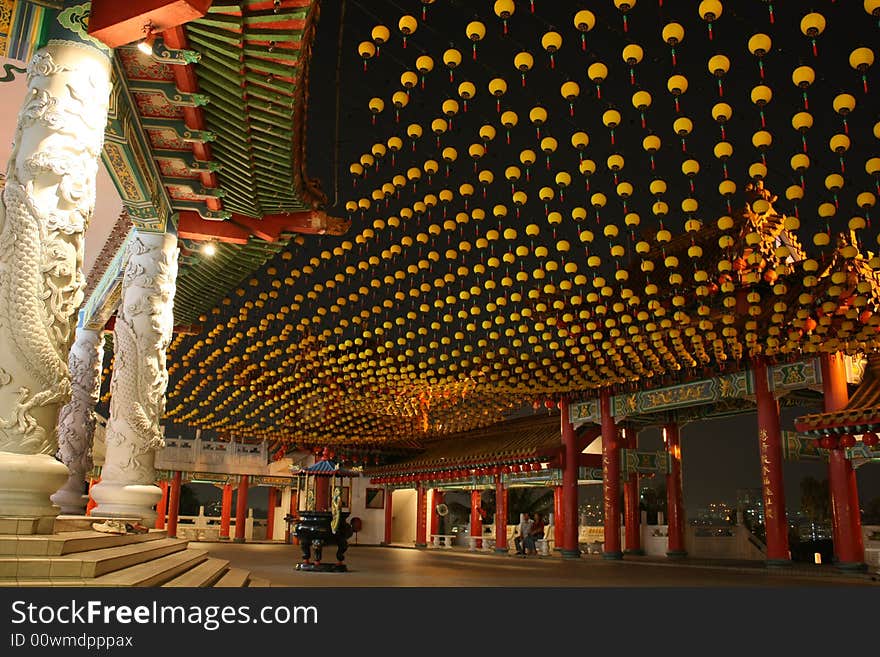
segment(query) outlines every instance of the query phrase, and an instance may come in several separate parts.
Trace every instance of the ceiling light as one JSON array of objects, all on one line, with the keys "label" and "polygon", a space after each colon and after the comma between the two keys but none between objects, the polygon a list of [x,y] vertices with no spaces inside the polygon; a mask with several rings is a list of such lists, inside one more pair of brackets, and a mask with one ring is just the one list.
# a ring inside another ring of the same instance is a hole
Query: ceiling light
[{"label": "ceiling light", "polygon": [[216,254],[216,246],[214,242],[208,242],[203,245],[201,250],[204,255],[210,257]]}]

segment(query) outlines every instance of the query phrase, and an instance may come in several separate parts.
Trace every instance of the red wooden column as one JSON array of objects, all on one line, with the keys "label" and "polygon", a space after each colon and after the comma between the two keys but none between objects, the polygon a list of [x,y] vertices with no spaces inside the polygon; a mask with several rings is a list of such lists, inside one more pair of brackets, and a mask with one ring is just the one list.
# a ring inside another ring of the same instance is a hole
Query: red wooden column
[{"label": "red wooden column", "polygon": [[556,550],[561,550],[564,539],[564,529],[565,517],[563,509],[563,488],[560,484],[554,487],[554,544]]},{"label": "red wooden column", "polygon": [[681,468],[681,458],[680,435],[678,423],[674,421],[668,421],[663,428],[663,434],[665,446],[670,458],[670,472],[666,475],[667,485],[667,525],[668,531],[667,558],[680,558],[687,555],[684,540],[684,519]]},{"label": "red wooden column", "polygon": [[[471,536],[479,537],[482,536],[482,520],[480,515],[481,501],[481,490],[471,490],[471,497],[470,531]],[[474,546],[478,549],[482,547],[482,541],[477,541]]]},{"label": "red wooden column", "polygon": [[155,529],[164,529],[165,527],[168,502],[169,486],[166,480],[159,481],[159,485],[162,494],[156,508],[157,514],[154,526]]},{"label": "red wooden column", "polygon": [[387,487],[385,497],[385,506],[384,529],[384,536],[382,545],[390,546],[392,542],[392,531],[393,489]]},{"label": "red wooden column", "polygon": [[[299,517],[298,511],[299,497],[299,490],[297,489],[291,488],[289,514],[295,518]],[[295,535],[292,537],[288,534],[286,528],[285,541],[299,546],[299,540]],[[293,533],[293,526],[291,526],[291,533]]]},{"label": "red wooden column", "polygon": [[278,489],[274,487],[270,487],[268,493],[268,504],[267,502],[268,510],[267,519],[266,540],[272,540],[273,536],[275,516],[275,509],[277,502]]},{"label": "red wooden column", "polygon": [[781,435],[778,403],[769,388],[768,372],[764,359],[757,358],[753,361],[752,368],[755,381],[762,485],[767,543],[767,565],[786,565],[791,563],[789,548],[782,465]]},{"label": "red wooden column", "polygon": [[427,489],[420,484],[417,488],[417,504],[416,533],[415,546],[419,548],[427,547]]},{"label": "red wooden column", "polygon": [[181,485],[181,471],[175,471],[171,482],[171,486],[169,498],[167,528],[169,537],[176,537],[177,531]]},{"label": "red wooden column", "polygon": [[[864,547],[855,471],[850,460],[846,458],[844,449],[831,449],[829,453],[829,486],[832,508],[832,519],[835,557],[839,568],[849,570],[866,570]],[[844,360],[841,354],[822,354],[821,359],[825,413],[845,409],[849,401]]]},{"label": "red wooden column", "polygon": [[507,528],[508,490],[503,483],[503,475],[499,473],[494,475],[496,507],[495,520],[496,545],[495,552],[507,554],[509,550],[507,539]]},{"label": "red wooden column", "polygon": [[620,472],[621,466],[616,423],[612,414],[610,389],[604,388],[600,394],[601,425],[602,437],[603,487],[604,509],[604,539],[603,558],[610,560],[622,559],[623,555],[620,543]]},{"label": "red wooden column", "polygon": [[221,517],[220,532],[219,536],[221,540],[228,540],[230,537],[231,514],[233,495],[232,484],[226,483],[223,488],[221,508]]},{"label": "red wooden column", "polygon": [[[639,494],[639,476],[637,472],[631,472],[624,484],[625,520],[625,554],[643,555],[644,551],[641,548]],[[625,434],[627,449],[635,451],[638,445],[638,433],[633,429],[626,429]]]},{"label": "red wooden column", "polygon": [[245,528],[247,509],[247,503],[249,479],[249,475],[241,475],[238,490],[236,504],[236,520],[234,542],[241,543],[245,542]]},{"label": "red wooden column", "polygon": [[92,509],[98,504],[91,495],[92,487],[100,483],[101,479],[100,477],[96,478],[91,478],[89,483],[88,494],[89,495],[85,512],[85,516],[90,516]]},{"label": "red wooden column", "polygon": [[564,528],[562,532],[561,551],[563,558],[580,558],[580,551],[578,545],[578,472],[580,451],[577,444],[574,428],[570,420],[570,411],[568,399],[563,399],[560,404],[561,435],[564,448],[564,455],[561,494],[561,524]]},{"label": "red wooden column", "polygon": [[438,505],[445,502],[445,492],[437,489],[433,489],[432,503],[433,507],[431,513],[430,535],[436,535],[440,533],[440,517],[436,510]]}]

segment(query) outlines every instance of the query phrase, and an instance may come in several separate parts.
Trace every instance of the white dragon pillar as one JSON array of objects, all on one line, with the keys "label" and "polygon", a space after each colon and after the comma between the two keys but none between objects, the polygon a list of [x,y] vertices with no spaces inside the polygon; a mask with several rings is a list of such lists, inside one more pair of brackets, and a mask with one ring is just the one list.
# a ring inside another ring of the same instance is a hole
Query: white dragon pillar
[{"label": "white dragon pillar", "polygon": [[76,323],[76,315],[83,298],[83,233],[94,211],[95,181],[104,135],[111,86],[109,53],[53,28],[62,38],[53,38],[34,55],[27,72],[28,89],[20,112],[0,206],[0,518],[18,518],[18,532],[51,532],[59,509],[51,504],[50,497],[68,478],[68,469],[54,457],[57,450],[56,424],[59,408],[68,401],[71,389],[67,358]]},{"label": "white dragon pillar", "polygon": [[103,332],[79,327],[76,332],[76,339],[69,353],[68,364],[71,376],[71,399],[60,411],[58,423],[58,457],[67,467],[70,473],[67,482],[50,499],[59,506],[63,514],[84,515],[88,497],[84,493],[84,484],[87,474],[92,468],[92,448],[96,422],[94,409],[99,399],[100,393],[103,352]]},{"label": "white dragon pillar", "polygon": [[92,487],[91,495],[97,504],[91,515],[102,517],[140,517],[146,525],[154,523],[156,514],[153,507],[161,498],[161,490],[155,483],[155,449],[164,446],[159,426],[164,410],[168,375],[166,367],[166,350],[171,340],[173,325],[173,302],[177,269],[177,239],[175,235],[138,232],[129,243],[129,252],[122,285],[122,294],[114,328],[114,366],[110,386],[110,416],[106,430],[106,452],[100,483]]}]

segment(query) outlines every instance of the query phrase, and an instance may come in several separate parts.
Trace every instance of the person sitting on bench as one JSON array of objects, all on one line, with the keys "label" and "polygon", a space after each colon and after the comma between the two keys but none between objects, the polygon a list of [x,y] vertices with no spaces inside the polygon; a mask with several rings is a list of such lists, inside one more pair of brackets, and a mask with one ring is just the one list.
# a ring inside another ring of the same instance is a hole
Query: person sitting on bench
[{"label": "person sitting on bench", "polygon": [[533,521],[528,513],[521,514],[521,521],[519,525],[519,535],[515,537],[514,541],[517,555],[525,556],[526,552],[526,541],[529,537],[532,531]]}]

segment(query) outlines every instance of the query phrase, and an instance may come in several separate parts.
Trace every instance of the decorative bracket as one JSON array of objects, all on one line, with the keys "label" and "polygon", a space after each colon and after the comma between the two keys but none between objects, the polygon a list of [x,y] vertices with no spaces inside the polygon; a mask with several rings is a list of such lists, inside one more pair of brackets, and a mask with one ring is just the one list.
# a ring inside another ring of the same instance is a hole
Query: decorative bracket
[{"label": "decorative bracket", "polygon": [[153,47],[152,59],[157,62],[172,65],[186,65],[198,63],[201,59],[201,55],[198,51],[183,49],[172,49],[165,46],[162,42],[157,40]]}]

